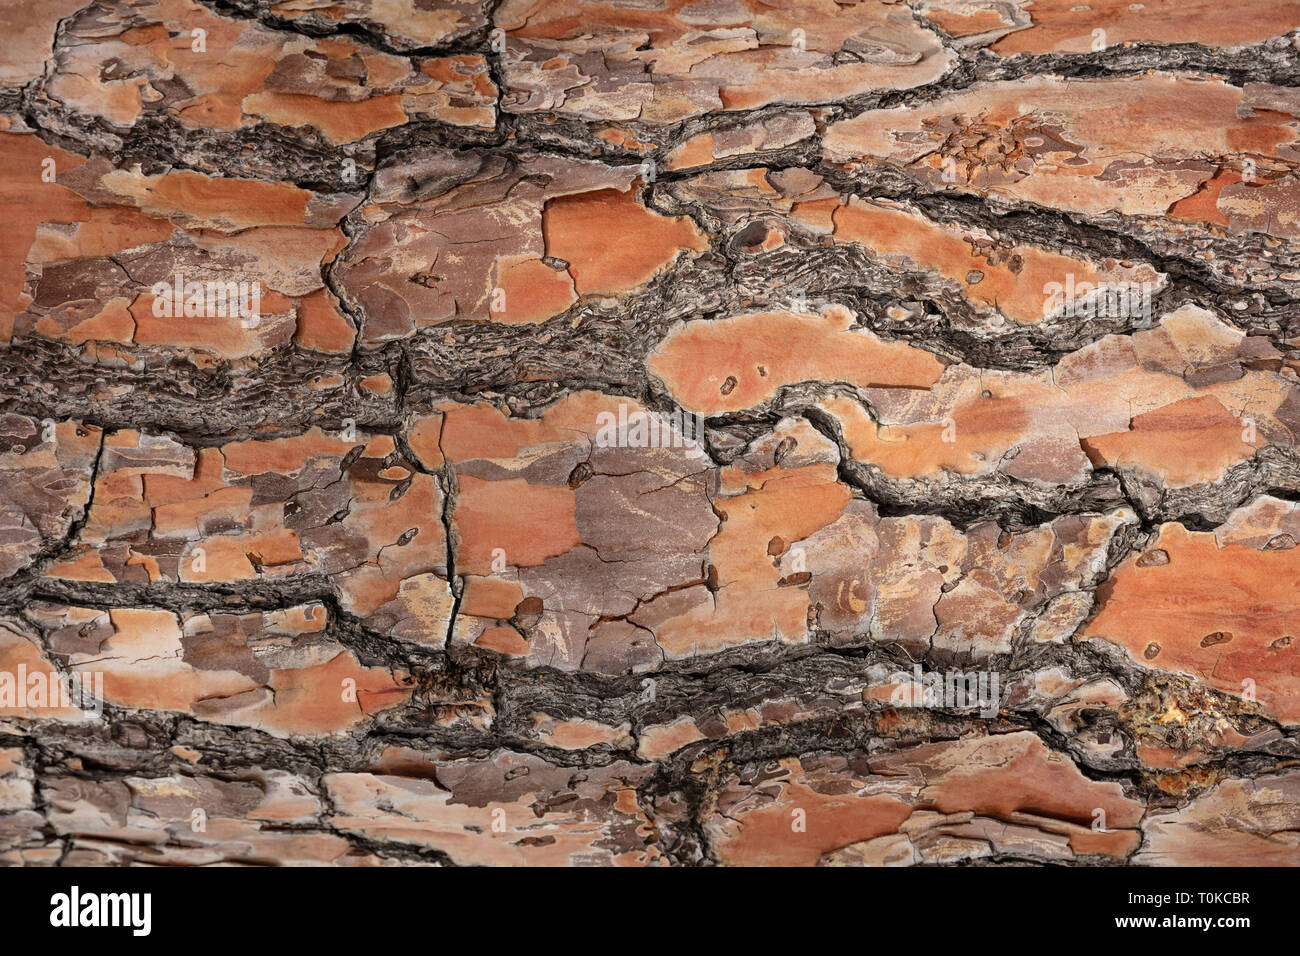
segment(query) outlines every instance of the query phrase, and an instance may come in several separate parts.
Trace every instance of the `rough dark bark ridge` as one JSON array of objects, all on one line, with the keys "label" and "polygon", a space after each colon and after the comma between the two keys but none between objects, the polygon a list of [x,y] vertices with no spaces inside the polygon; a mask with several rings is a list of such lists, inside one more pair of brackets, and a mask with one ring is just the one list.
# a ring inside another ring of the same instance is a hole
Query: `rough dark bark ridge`
[{"label": "rough dark bark ridge", "polygon": [[0,10],[0,210],[0,666],[0,862],[11,865],[182,864],[480,865],[1300,864],[1300,455],[1300,3],[1075,0],[805,0],[780,7],[755,0],[442,0],[426,6],[366,0],[45,0]]}]

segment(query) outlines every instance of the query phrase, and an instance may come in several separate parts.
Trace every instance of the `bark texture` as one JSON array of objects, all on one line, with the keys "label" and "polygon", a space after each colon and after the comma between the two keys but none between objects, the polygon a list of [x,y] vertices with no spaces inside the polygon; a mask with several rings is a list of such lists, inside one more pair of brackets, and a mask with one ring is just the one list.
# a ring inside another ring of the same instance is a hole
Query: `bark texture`
[{"label": "bark texture", "polygon": [[[1300,32],[1298,0],[908,0],[427,0],[4,0],[0,65],[0,467],[0,862],[8,864],[655,865],[1056,863],[1060,864],[1300,864]],[[212,297],[257,286],[256,316]],[[92,704],[55,697],[64,684],[95,691]]]}]

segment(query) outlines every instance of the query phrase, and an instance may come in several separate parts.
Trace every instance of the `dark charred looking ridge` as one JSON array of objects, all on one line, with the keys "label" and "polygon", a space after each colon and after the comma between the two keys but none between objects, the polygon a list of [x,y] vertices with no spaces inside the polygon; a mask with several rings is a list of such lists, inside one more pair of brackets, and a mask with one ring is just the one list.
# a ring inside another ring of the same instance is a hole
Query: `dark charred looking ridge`
[{"label": "dark charred looking ridge", "polygon": [[[368,0],[308,8],[266,0],[71,3],[23,11],[0,67],[0,202],[12,224],[0,254],[0,295],[14,318],[0,356],[0,863],[7,865],[1001,865],[1300,864],[1280,833],[1300,829],[1297,557],[1300,553],[1300,358],[1294,141],[1300,128],[1300,21],[1261,0],[1227,11],[1002,4],[973,18],[961,2],[634,7],[459,0],[396,11]],[[1048,287],[1145,288],[1142,315],[1078,294],[1048,307]],[[239,282],[258,284],[257,322],[244,313]],[[11,693],[20,666],[48,694]],[[53,695],[65,685],[92,691],[66,707]]]}]

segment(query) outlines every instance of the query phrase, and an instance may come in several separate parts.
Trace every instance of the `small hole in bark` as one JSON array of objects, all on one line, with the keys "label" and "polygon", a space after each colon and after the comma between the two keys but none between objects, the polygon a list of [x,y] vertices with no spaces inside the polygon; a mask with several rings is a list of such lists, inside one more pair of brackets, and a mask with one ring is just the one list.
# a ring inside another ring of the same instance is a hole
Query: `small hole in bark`
[{"label": "small hole in bark", "polygon": [[774,452],[774,463],[778,465],[797,447],[797,440],[792,437],[787,437],[778,444]]},{"label": "small hole in bark", "polygon": [[736,247],[746,252],[755,252],[761,249],[766,239],[768,231],[767,224],[760,222],[755,222],[750,224],[737,233],[735,239]]},{"label": "small hole in bark", "polygon": [[345,471],[350,468],[363,453],[365,445],[359,445],[352,448],[342,459],[340,465],[340,470]]},{"label": "small hole in bark", "polygon": [[570,488],[577,488],[594,476],[594,469],[590,462],[585,461],[578,464],[570,473],[567,483]]}]

